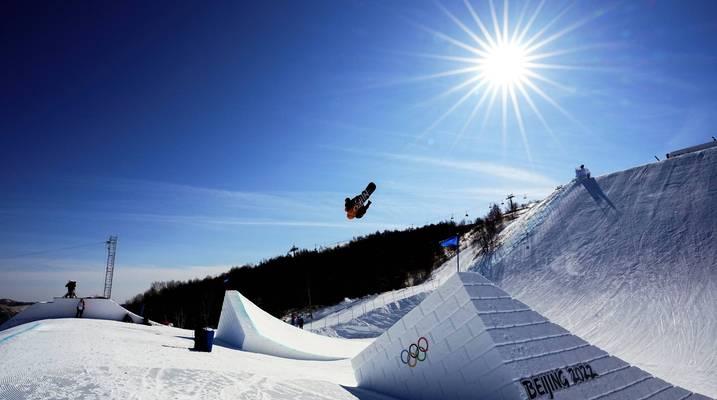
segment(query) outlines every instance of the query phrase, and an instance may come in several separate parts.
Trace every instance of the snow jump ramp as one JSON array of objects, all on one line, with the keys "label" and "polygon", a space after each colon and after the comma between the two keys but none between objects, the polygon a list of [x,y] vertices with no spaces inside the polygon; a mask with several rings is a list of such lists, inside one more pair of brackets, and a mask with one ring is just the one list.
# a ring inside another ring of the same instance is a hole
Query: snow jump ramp
[{"label": "snow jump ramp", "polygon": [[383,334],[351,361],[360,387],[385,393],[404,399],[479,399],[484,400],[533,399],[554,399],[695,400],[709,398],[672,385],[593,346],[543,317],[477,273],[464,272],[455,275]]},{"label": "snow jump ramp", "polygon": [[258,307],[237,291],[226,291],[216,335],[216,340],[226,345],[247,351],[294,359],[309,360],[335,360],[352,358],[368,345],[368,341],[332,338],[316,334],[293,326],[272,316]]}]

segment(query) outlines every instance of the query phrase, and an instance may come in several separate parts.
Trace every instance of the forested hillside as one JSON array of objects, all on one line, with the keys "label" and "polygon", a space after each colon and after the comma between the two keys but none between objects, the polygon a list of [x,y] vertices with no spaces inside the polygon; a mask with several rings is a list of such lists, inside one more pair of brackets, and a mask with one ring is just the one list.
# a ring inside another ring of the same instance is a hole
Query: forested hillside
[{"label": "forested hillside", "polygon": [[220,276],[185,282],[155,282],[148,291],[133,298],[126,306],[131,310],[138,313],[144,312],[152,321],[171,322],[176,326],[191,328],[200,325],[217,326],[225,289],[236,289],[265,310],[279,317],[292,310],[335,304],[346,298],[353,298],[400,288],[421,282],[428,276],[435,266],[440,265],[446,258],[445,250],[440,247],[439,241],[457,233],[462,235],[474,228],[476,224],[456,224],[451,221],[400,231],[384,231],[357,238],[343,245],[320,250],[306,250],[300,249],[292,254],[271,258],[258,264],[235,267]]}]

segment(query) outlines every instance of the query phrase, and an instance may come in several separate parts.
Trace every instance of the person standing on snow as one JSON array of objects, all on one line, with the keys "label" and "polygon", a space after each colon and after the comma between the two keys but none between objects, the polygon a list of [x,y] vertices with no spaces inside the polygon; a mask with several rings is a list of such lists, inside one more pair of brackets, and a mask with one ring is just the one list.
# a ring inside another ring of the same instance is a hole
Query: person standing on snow
[{"label": "person standing on snow", "polygon": [[303,317],[300,313],[297,319],[298,328],[303,329],[304,321]]},{"label": "person standing on snow", "polygon": [[84,299],[81,299],[78,303],[76,308],[77,308],[76,316],[74,317],[78,318],[82,318],[83,313],[85,308],[85,304]]}]

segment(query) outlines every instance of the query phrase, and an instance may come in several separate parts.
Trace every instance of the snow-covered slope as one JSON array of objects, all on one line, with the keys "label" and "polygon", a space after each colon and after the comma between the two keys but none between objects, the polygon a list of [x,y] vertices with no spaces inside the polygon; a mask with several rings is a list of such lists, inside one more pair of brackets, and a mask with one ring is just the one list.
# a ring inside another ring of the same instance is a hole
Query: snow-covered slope
[{"label": "snow-covered slope", "polygon": [[82,319],[55,319],[29,323],[0,332],[0,400],[39,399],[252,399],[275,400],[313,399],[340,400],[389,400],[391,398],[356,388],[355,378],[349,361],[303,361],[286,359],[215,346],[211,353],[189,351],[193,346],[193,332],[164,326],[148,326],[110,321]]},{"label": "snow-covered slope", "polygon": [[[464,244],[458,257],[454,256],[450,258],[432,273],[429,279],[421,284],[366,297],[352,302],[346,307],[326,315],[321,310],[316,314],[322,317],[306,324],[305,328],[324,335],[348,338],[372,338],[377,337],[415,307],[427,296],[455,274],[458,262],[460,262],[460,270],[465,271],[472,265],[477,254],[477,248]],[[333,306],[328,309],[336,308]]]},{"label": "snow-covered slope", "polygon": [[490,258],[485,258],[473,268],[498,284],[516,298],[582,338],[662,378],[691,390],[717,397],[717,210],[717,149],[710,149],[596,178],[568,184],[503,233],[503,247]]}]

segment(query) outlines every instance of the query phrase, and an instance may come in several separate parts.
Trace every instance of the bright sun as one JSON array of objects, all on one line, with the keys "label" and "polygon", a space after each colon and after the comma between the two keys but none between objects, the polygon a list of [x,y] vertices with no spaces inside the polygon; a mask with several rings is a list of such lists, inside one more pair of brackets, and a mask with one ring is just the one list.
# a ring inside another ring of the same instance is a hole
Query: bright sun
[{"label": "bright sun", "polygon": [[429,132],[470,99],[477,100],[456,138],[457,142],[479,114],[483,114],[483,128],[491,115],[495,104],[499,102],[504,144],[507,136],[508,114],[514,114],[527,155],[531,158],[526,129],[523,119],[526,105],[538,119],[549,134],[553,134],[535,100],[539,98],[573,121],[580,124],[541,87],[547,85],[570,92],[574,90],[549,78],[544,72],[558,70],[565,71],[580,67],[547,61],[557,56],[583,50],[586,46],[570,49],[548,49],[558,39],[602,14],[598,12],[557,31],[550,31],[568,8],[560,12],[540,28],[533,28],[546,1],[540,1],[535,8],[531,2],[525,2],[516,20],[509,17],[509,0],[503,2],[502,13],[498,12],[492,0],[488,0],[485,21],[467,0],[463,1],[478,30],[473,30],[439,3],[441,9],[471,40],[466,42],[426,27],[422,27],[437,37],[467,52],[468,56],[460,56],[436,54],[423,54],[427,57],[461,63],[461,67],[425,76],[420,79],[435,79],[456,76],[467,76],[464,80],[435,97],[441,98],[463,90],[463,95],[423,132]]},{"label": "bright sun", "polygon": [[479,71],[490,84],[496,89],[509,89],[520,83],[528,77],[528,70],[529,66],[525,49],[519,45],[514,43],[505,43],[488,49],[486,56],[478,62],[481,67]]}]

